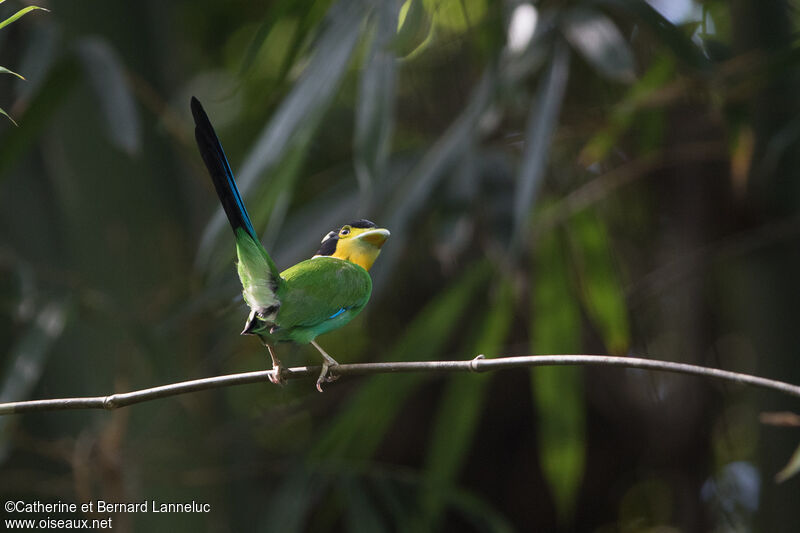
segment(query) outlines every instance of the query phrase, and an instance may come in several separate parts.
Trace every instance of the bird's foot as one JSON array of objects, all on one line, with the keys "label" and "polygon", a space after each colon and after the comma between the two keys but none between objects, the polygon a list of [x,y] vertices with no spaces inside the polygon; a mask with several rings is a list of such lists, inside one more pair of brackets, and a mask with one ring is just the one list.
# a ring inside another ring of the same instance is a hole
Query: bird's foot
[{"label": "bird's foot", "polygon": [[330,369],[334,367],[338,366],[338,362],[325,352],[313,339],[310,343],[319,351],[323,358],[322,369],[316,384],[316,387],[319,392],[323,392],[322,385],[324,383],[335,381],[340,376],[330,375]]},{"label": "bird's foot", "polygon": [[323,383],[329,383],[335,381],[339,376],[330,374],[330,369],[339,365],[335,362],[332,364],[325,360],[322,365],[322,369],[316,383],[316,387],[319,392],[324,392],[322,387]]},{"label": "bird's foot", "polygon": [[286,380],[283,375],[285,368],[279,362],[276,366],[274,363],[272,369],[274,372],[269,375],[269,378],[272,383],[276,385],[281,385],[281,386],[286,384]]},{"label": "bird's foot", "polygon": [[329,383],[335,381],[339,376],[330,374],[330,369],[339,365],[336,362],[330,363],[326,360],[324,360],[322,365],[322,369],[320,374],[316,383],[316,387],[319,392],[323,392],[322,385],[324,383]]},{"label": "bird's foot", "polygon": [[272,362],[272,367],[273,373],[269,375],[269,378],[272,383],[276,385],[285,385],[286,381],[283,375],[285,369],[275,354],[274,350],[270,344],[265,343],[265,345],[268,349]]}]

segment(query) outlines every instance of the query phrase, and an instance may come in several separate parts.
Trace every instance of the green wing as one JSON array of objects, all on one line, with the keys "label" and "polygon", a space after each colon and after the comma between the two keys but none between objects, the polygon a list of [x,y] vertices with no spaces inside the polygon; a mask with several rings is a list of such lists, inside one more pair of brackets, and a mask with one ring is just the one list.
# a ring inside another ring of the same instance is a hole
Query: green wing
[{"label": "green wing", "polygon": [[275,322],[276,326],[285,333],[281,335],[277,330],[275,336],[298,342],[307,342],[320,334],[342,326],[348,322],[365,306],[371,294],[372,284],[369,274],[361,267],[347,261],[329,257],[318,257],[301,262],[280,274],[285,281],[285,288],[282,292],[280,306]]},{"label": "green wing", "polygon": [[245,301],[251,309],[258,311],[262,318],[266,319],[276,311],[281,303],[279,294],[285,282],[278,273],[274,263],[260,243],[252,238],[244,229],[240,228],[236,230],[236,245],[238,260],[238,274],[243,287],[243,295]]}]

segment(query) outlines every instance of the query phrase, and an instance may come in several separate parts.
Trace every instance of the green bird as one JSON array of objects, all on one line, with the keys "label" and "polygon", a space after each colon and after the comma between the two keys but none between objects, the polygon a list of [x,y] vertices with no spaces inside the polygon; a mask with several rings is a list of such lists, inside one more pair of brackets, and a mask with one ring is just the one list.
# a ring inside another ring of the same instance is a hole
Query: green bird
[{"label": "green bird", "polygon": [[235,182],[234,177],[221,145],[208,117],[197,99],[192,97],[191,108],[195,124],[195,136],[201,154],[210,174],[220,201],[234,232],[238,262],[238,273],[243,289],[243,298],[251,310],[241,335],[258,335],[269,351],[275,373],[270,379],[275,383],[282,383],[282,366],[275,353],[275,345],[280,342],[311,343],[323,357],[322,371],[317,381],[317,389],[321,392],[323,383],[332,380],[328,377],[329,367],[339,364],[315,342],[316,337],[346,325],[364,308],[371,295],[372,281],[368,272],[391,233],[367,220],[356,220],[324,235],[316,255],[281,272],[258,239]]}]

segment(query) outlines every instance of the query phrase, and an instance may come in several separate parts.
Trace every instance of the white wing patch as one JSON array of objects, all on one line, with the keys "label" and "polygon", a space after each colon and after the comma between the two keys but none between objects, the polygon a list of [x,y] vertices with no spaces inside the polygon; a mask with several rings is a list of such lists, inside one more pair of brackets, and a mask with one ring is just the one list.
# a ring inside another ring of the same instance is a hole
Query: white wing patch
[{"label": "white wing patch", "polygon": [[277,283],[272,278],[267,260],[261,249],[251,240],[237,242],[238,263],[237,268],[240,280],[242,283],[244,300],[250,308],[256,311],[262,319],[267,320],[273,319],[280,305],[277,295]]}]

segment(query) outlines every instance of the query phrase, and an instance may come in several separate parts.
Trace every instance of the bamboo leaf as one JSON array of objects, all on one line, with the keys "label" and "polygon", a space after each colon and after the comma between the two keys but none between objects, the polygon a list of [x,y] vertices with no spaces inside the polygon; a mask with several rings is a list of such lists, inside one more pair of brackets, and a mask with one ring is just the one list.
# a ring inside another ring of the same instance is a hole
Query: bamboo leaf
[{"label": "bamboo leaf", "polygon": [[50,71],[45,82],[42,83],[41,88],[31,100],[25,112],[23,125],[12,135],[4,135],[0,140],[0,179],[4,178],[12,166],[19,162],[21,157],[40,136],[41,132],[49,122],[53,112],[68,96],[78,77],[74,64],[69,58],[56,63]]},{"label": "bamboo leaf", "polygon": [[0,66],[0,74],[10,74],[22,80],[26,79],[21,75],[4,67]]},{"label": "bamboo leaf", "polygon": [[375,12],[373,19],[372,41],[359,82],[356,109],[356,120],[354,140],[356,173],[363,197],[367,198],[372,183],[383,175],[389,151],[393,126],[393,111],[395,95],[395,74],[397,60],[387,45],[397,24],[397,11],[395,2],[382,2]]},{"label": "bamboo leaf", "polygon": [[259,138],[239,173],[240,188],[247,190],[258,175],[274,164],[285,149],[292,144],[293,137],[298,131],[315,129],[330,101],[335,94],[360,35],[354,28],[360,28],[364,15],[359,1],[350,0],[333,5],[327,17],[327,24],[315,47],[315,53],[293,91],[289,94]]},{"label": "bamboo leaf", "polygon": [[573,256],[580,287],[580,297],[593,324],[602,336],[607,349],[610,353],[620,355],[627,352],[630,342],[630,329],[624,295],[612,257],[609,238],[604,222],[590,211],[579,214],[572,218],[568,227]]},{"label": "bamboo leaf", "polygon": [[131,155],[137,152],[140,145],[141,127],[134,98],[130,91],[125,77],[124,68],[119,57],[106,41],[95,37],[81,39],[77,46],[78,53],[101,107],[107,131],[114,145]]},{"label": "bamboo leaf", "polygon": [[677,27],[664,17],[645,0],[592,0],[595,5],[603,7],[611,7],[624,13],[647,26],[660,42],[670,49],[677,58],[692,67],[701,70],[707,70],[711,65],[710,61],[705,57],[700,49]]},{"label": "bamboo leaf", "polygon": [[[509,27],[509,41],[506,46],[506,52],[501,63],[501,70],[504,81],[514,87],[526,83],[527,79],[532,76],[546,63],[550,56],[550,48],[549,43],[553,43],[553,36],[557,28],[556,24],[557,16],[552,11],[545,10],[541,12],[536,11],[535,26],[534,31],[523,48],[518,48],[519,44],[511,41],[512,37],[519,30]],[[520,6],[527,6],[530,4],[520,4]],[[512,39],[519,39],[515,35]],[[511,24],[515,23],[512,18]]]},{"label": "bamboo leaf", "polygon": [[18,126],[18,125],[14,120],[4,109],[0,108],[0,114],[1,114],[6,117],[15,125],[13,126]]},{"label": "bamboo leaf", "polygon": [[[386,509],[390,524],[408,524],[408,514],[409,504],[403,492],[404,487],[400,486],[396,479],[382,472],[377,475],[373,476],[373,484],[375,497],[381,507]],[[397,526],[396,531],[406,531],[408,530]]]},{"label": "bamboo leaf", "polygon": [[608,125],[596,133],[582,150],[580,158],[583,164],[587,166],[605,158],[608,154],[619,141],[620,137],[630,129],[638,114],[642,113],[642,106],[654,92],[662,88],[673,78],[675,71],[675,60],[671,55],[664,54],[654,59],[649,67],[627,91],[620,103],[615,106],[608,119]]},{"label": "bamboo leaf", "polygon": [[[420,505],[424,511],[421,529],[431,531],[439,530],[446,503],[446,488],[453,484],[463,466],[466,455],[470,448],[479,419],[487,386],[490,376],[464,376],[451,377],[439,406],[434,425],[434,432],[427,453],[425,490],[420,491]],[[499,285],[492,301],[487,307],[492,311],[481,318],[482,322],[470,353],[479,354],[490,354],[499,353],[511,327],[514,315],[514,302],[512,286],[508,280],[504,280]]]},{"label": "bamboo leaf", "polygon": [[536,200],[545,171],[552,136],[556,128],[561,106],[566,89],[569,69],[569,50],[563,42],[557,41],[553,52],[553,56],[548,68],[543,75],[528,118],[525,137],[525,147],[518,179],[514,204],[514,236],[512,241],[517,248],[522,244],[527,234],[527,221],[529,213]]},{"label": "bamboo leaf", "polygon": [[44,306],[38,313],[34,322],[12,350],[11,367],[3,373],[5,378],[0,389],[0,402],[17,401],[27,396],[41,373],[46,356],[51,345],[60,335],[63,330],[66,318],[66,308],[64,303],[53,302]]},{"label": "bamboo leaf", "polygon": [[565,18],[562,26],[567,39],[599,73],[608,78],[620,82],[629,83],[635,80],[634,61],[633,54],[627,42],[611,19],[597,10],[583,7],[579,7],[571,10]]},{"label": "bamboo leaf", "polygon": [[29,6],[20,10],[0,23],[0,29],[14,22],[23,16],[35,10],[50,11],[47,9],[42,7],[36,6]]},{"label": "bamboo leaf", "polygon": [[[338,459],[365,459],[371,456],[408,395],[418,386],[423,377],[416,375],[378,375],[368,380],[350,399],[318,441],[310,454],[311,457],[328,461]],[[420,312],[409,325],[404,335],[387,355],[387,360],[431,359],[437,356],[467,310],[467,305],[475,290],[485,278],[488,272],[485,264],[481,263],[468,270],[462,277],[452,283]]]},{"label": "bamboo leaf", "polygon": [[33,25],[29,30],[27,40],[19,62],[19,72],[25,72],[26,83],[15,83],[15,95],[22,107],[26,108],[32,97],[40,88],[61,52],[60,47],[61,30],[60,26],[48,20],[47,23]]},{"label": "bamboo leaf", "polygon": [[[36,316],[33,322],[10,351],[9,367],[1,374],[5,377],[0,385],[0,402],[20,401],[28,398],[43,372],[45,363],[53,345],[63,332],[68,314],[67,304],[63,301],[54,301],[43,306]],[[10,435],[7,429],[13,419],[3,416],[0,420],[0,464],[5,459],[8,449]]]},{"label": "bamboo leaf", "polygon": [[427,40],[431,33],[432,27],[432,21],[424,5],[423,0],[407,0],[402,6],[400,11],[398,28],[397,32],[390,45],[391,49],[400,57],[404,57],[408,56],[414,52]]},{"label": "bamboo leaf", "polygon": [[460,511],[463,516],[475,525],[475,531],[488,531],[494,533],[513,533],[515,529],[506,518],[501,515],[484,500],[473,495],[462,491],[448,494],[448,500],[451,506]]},{"label": "bamboo leaf", "polygon": [[[338,89],[359,38],[365,13],[361,2],[357,0],[344,0],[335,4],[329,11],[309,63],[297,84],[281,104],[254,144],[237,175],[237,182],[242,194],[250,199],[251,216],[257,226],[265,219],[271,207],[277,192],[265,181],[258,182],[259,178],[284,164],[285,173],[282,190],[292,187],[307,147]],[[201,239],[198,254],[198,262],[207,264],[211,256],[219,237],[227,223],[221,208],[206,226]],[[284,160],[293,158],[297,159],[288,165]],[[263,204],[267,205],[267,209],[256,209]]]},{"label": "bamboo leaf", "polygon": [[775,478],[776,482],[781,483],[796,475],[800,470],[800,445],[798,445],[786,466],[781,471],[776,474]]},{"label": "bamboo leaf", "polygon": [[267,531],[278,531],[284,533],[298,533],[304,530],[305,518],[312,506],[316,495],[324,488],[319,479],[306,469],[301,467],[293,470],[273,494],[269,500],[261,519],[260,530]]},{"label": "bamboo leaf", "polygon": [[432,14],[435,26],[443,28],[447,31],[460,33],[465,32],[472,28],[479,26],[486,16],[489,9],[489,2],[486,0],[425,0],[426,7]]},{"label": "bamboo leaf", "polygon": [[[537,417],[541,467],[554,499],[560,520],[567,525],[574,509],[578,490],[583,476],[586,452],[585,429],[585,410],[583,398],[583,371],[576,367],[545,367],[532,370],[532,387]],[[556,232],[550,232],[539,241],[536,251],[535,266],[535,282],[532,295],[532,349],[537,353],[566,353],[579,351],[580,312],[572,290],[568,273],[569,269],[563,243]]]},{"label": "bamboo leaf", "polygon": [[270,4],[268,11],[246,51],[239,70],[239,76],[243,76],[250,70],[259,54],[261,49],[274,27],[281,19],[294,10],[300,10],[307,14],[311,12],[311,6],[312,2],[309,0],[281,0]]},{"label": "bamboo leaf", "polygon": [[376,506],[363,486],[355,478],[348,476],[344,484],[344,490],[347,497],[346,530],[353,533],[379,533],[388,530],[385,524],[377,510]]},{"label": "bamboo leaf", "polygon": [[294,211],[292,216],[288,218],[281,232],[277,235],[273,246],[269,247],[270,252],[277,265],[292,265],[308,257],[314,246],[325,232],[348,219],[358,210],[358,190],[354,187],[343,187],[337,186],[319,191],[319,194],[302,207]]},{"label": "bamboo leaf", "polygon": [[496,73],[492,70],[487,70],[478,85],[473,91],[467,106],[447,130],[425,154],[422,159],[404,178],[392,192],[392,197],[385,211],[389,213],[386,224],[393,232],[393,245],[382,252],[380,269],[373,274],[373,284],[376,290],[381,290],[404,248],[405,228],[414,213],[423,207],[433,189],[445,173],[458,161],[461,154],[474,140],[477,134],[477,124],[492,100],[497,84]]}]

